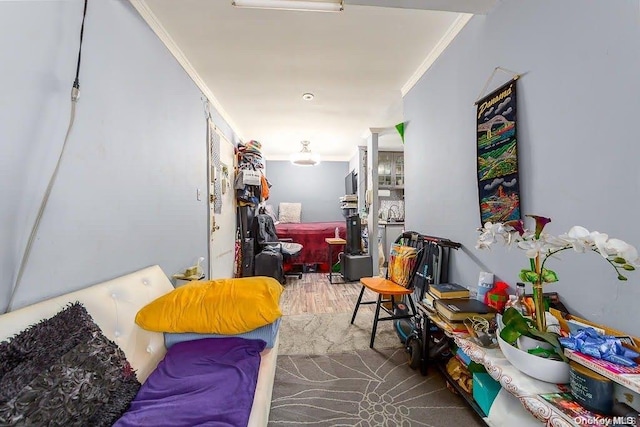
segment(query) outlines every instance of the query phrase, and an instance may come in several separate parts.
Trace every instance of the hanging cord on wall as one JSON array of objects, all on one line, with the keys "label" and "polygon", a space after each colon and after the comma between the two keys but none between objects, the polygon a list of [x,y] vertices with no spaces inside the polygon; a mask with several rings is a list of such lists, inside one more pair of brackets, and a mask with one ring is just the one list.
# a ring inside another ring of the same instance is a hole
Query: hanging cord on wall
[{"label": "hanging cord on wall", "polygon": [[63,145],[58,158],[56,166],[52,174],[41,202],[37,216],[35,220],[23,255],[18,273],[5,313],[11,311],[16,293],[20,285],[27,264],[29,259],[33,243],[37,234],[38,229],[51,192],[57,176],[65,148],[74,123],[76,104],[79,98],[80,94],[79,74],[80,70],[82,44],[85,20],[88,0],[85,0],[80,35],[80,40],[77,64],[76,73],[71,92],[71,108],[69,125],[64,140]]},{"label": "hanging cord on wall", "polygon": [[497,66],[493,71],[491,75],[486,82],[480,94],[474,104],[477,105],[481,99],[483,99],[485,93],[495,75],[499,71],[512,75],[512,80],[517,80],[525,74],[519,74],[505,68]]}]

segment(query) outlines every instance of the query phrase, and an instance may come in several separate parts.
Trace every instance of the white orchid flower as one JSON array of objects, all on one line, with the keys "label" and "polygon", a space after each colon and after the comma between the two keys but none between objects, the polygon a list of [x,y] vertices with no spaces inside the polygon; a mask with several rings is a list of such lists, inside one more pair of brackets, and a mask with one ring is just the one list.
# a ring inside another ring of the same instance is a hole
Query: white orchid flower
[{"label": "white orchid flower", "polygon": [[598,251],[606,260],[610,254],[606,245],[607,241],[610,237],[606,234],[595,231],[590,233],[590,237]]},{"label": "white orchid flower", "polygon": [[540,235],[540,239],[543,240],[548,251],[555,251],[565,249],[572,244],[563,239],[552,235],[547,233],[543,233]]},{"label": "white orchid flower", "polygon": [[480,231],[481,233],[477,241],[476,248],[481,249],[485,249],[490,247],[494,243],[501,241],[506,244],[510,244],[511,240],[511,236],[509,232],[505,227],[503,223],[498,223],[486,222],[484,226]]},{"label": "white orchid flower", "polygon": [[588,250],[591,250],[593,243],[590,232],[586,228],[579,226],[573,226],[567,233],[560,236],[559,237],[564,240],[569,244],[571,244],[576,252],[583,253]]},{"label": "white orchid flower", "polygon": [[549,251],[545,242],[541,240],[527,240],[525,241],[521,241],[517,243],[518,247],[526,251],[526,255],[528,258],[535,259],[537,256],[546,254]]},{"label": "white orchid flower", "polygon": [[[489,248],[494,243],[499,240],[510,246],[515,246],[525,251],[526,255],[530,260],[530,267],[521,271],[519,278],[541,287],[543,283],[549,283],[559,281],[556,273],[546,267],[546,261],[551,257],[558,258],[557,254],[565,250],[572,249],[579,253],[594,252],[600,253],[615,270],[618,280],[627,280],[624,274],[635,269],[633,266],[640,266],[640,257],[636,248],[619,239],[610,238],[607,234],[596,231],[591,232],[582,226],[572,226],[568,232],[557,237],[543,232],[545,226],[551,219],[534,215],[526,215],[535,219],[536,227],[535,232],[525,229],[522,220],[512,221],[505,223],[495,223],[487,222],[483,228],[477,242],[476,248],[481,249]],[[543,316],[538,316],[536,320],[536,327],[541,331],[547,330]],[[535,313],[544,313],[544,306],[536,299],[534,303],[536,307]]]},{"label": "white orchid flower", "polygon": [[478,240],[475,246],[475,248],[479,250],[482,249],[490,249],[490,243],[484,241]]},{"label": "white orchid flower", "polygon": [[624,258],[627,262],[631,264],[640,265],[640,260],[638,256],[638,252],[635,247],[619,239],[612,238],[605,243],[606,251],[613,255]]}]

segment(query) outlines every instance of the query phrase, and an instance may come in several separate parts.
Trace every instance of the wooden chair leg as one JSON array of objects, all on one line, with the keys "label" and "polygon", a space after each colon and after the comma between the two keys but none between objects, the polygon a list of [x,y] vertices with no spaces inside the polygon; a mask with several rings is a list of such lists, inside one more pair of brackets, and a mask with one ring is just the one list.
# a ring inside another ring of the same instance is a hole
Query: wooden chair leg
[{"label": "wooden chair leg", "polygon": [[354,310],[350,323],[353,324],[355,320],[357,312],[363,296],[365,290],[365,286],[363,285],[359,296],[356,304]]},{"label": "wooden chair leg", "polygon": [[377,330],[377,326],[379,315],[381,304],[382,298],[382,294],[378,294],[378,296],[376,306],[376,310],[375,312],[373,324],[371,337],[370,344],[370,348],[373,348],[374,344],[375,336]]}]

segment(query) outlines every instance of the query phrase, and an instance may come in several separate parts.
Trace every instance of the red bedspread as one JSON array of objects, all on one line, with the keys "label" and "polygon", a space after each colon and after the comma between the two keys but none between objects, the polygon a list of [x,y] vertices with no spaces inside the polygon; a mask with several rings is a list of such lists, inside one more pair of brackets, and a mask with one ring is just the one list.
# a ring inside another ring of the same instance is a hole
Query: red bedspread
[{"label": "red bedspread", "polygon": [[[285,265],[285,270],[290,270],[293,264],[297,264],[308,265],[313,264],[317,265],[318,271],[328,272],[330,267],[328,260],[328,245],[325,241],[325,238],[335,237],[335,228],[338,227],[341,238],[346,238],[346,221],[338,221],[334,222],[289,223],[281,223],[276,226],[276,232],[279,238],[291,238],[293,242],[303,244],[302,252]],[[337,262],[339,252],[343,251],[344,247],[339,246],[332,247],[333,257],[332,263]]]}]

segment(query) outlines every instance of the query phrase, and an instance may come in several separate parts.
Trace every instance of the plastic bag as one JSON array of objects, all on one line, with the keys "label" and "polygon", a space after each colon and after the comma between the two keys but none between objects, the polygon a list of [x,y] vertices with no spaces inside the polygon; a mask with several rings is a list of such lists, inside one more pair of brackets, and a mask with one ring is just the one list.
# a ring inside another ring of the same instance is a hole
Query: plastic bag
[{"label": "plastic bag", "polygon": [[390,256],[388,266],[388,279],[401,286],[405,287],[409,287],[410,276],[417,260],[417,249],[413,247],[400,245],[401,244],[393,244],[390,251]]}]

